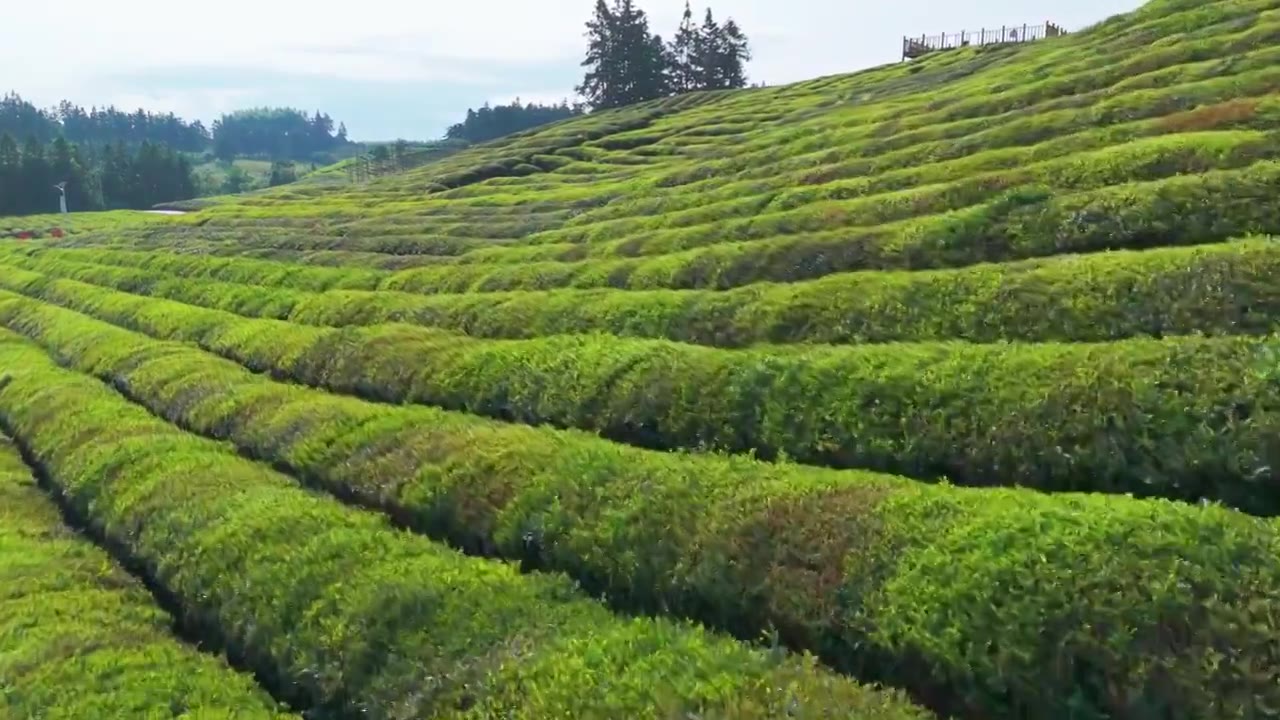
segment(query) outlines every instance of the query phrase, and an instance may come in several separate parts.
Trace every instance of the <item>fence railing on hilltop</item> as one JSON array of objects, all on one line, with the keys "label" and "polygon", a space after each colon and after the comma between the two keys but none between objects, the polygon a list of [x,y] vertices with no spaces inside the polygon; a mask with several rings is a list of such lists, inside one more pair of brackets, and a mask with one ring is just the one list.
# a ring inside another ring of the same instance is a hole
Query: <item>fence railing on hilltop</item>
[{"label": "fence railing on hilltop", "polygon": [[1050,22],[1038,25],[1004,26],[999,28],[985,29],[976,32],[966,31],[903,38],[903,60],[915,58],[934,52],[970,46],[1031,42],[1048,38],[1066,35],[1067,31],[1060,26]]},{"label": "fence railing on hilltop", "polygon": [[388,145],[385,153],[366,153],[355,157],[346,163],[345,168],[347,181],[356,184],[363,183],[378,177],[416,168],[442,158],[465,147],[466,143],[454,141],[442,141],[425,146],[400,146]]}]

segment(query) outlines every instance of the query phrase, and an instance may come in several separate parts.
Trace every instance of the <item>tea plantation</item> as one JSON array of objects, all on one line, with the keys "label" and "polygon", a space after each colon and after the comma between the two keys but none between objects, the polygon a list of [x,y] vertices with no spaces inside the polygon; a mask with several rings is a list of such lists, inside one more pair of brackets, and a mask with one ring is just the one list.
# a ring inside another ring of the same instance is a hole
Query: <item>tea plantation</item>
[{"label": "tea plantation", "polygon": [[0,717],[729,718],[1247,720],[1280,716],[1280,242],[1280,0],[1156,0],[1064,38],[936,52],[918,60],[780,87],[686,95],[564,121],[461,151],[409,171],[352,184],[339,167],[273,190],[174,206],[185,215],[126,213],[0,218],[0,431],[0,555]]}]

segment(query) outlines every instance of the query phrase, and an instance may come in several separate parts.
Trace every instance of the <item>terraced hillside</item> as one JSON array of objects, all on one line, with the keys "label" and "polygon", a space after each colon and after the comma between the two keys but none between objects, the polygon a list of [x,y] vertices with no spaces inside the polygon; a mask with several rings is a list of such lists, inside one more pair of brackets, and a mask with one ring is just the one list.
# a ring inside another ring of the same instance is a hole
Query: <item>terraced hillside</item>
[{"label": "terraced hillside", "polygon": [[[12,437],[33,473],[66,516],[134,575],[102,596],[58,559],[65,552],[44,497],[29,486],[4,503],[0,571],[67,589],[67,605],[106,618],[103,626],[23,642],[30,663],[7,654],[27,615],[0,613],[0,699],[23,711],[105,680],[63,658],[110,652],[113,629],[205,671],[187,699],[325,717],[1246,719],[1280,717],[1280,243],[1280,32],[1280,1],[1155,1],[1138,11],[1044,43],[952,50],[912,62],[776,88],[690,95],[575,119],[466,150],[369,184],[305,183],[207,203],[182,216],[116,215],[0,219],[0,285],[0,429]],[[170,691],[165,675],[112,678],[139,699]],[[259,681],[255,688],[200,651],[222,654]],[[37,621],[39,596],[0,597]],[[158,603],[175,616],[174,638],[157,637]]]}]

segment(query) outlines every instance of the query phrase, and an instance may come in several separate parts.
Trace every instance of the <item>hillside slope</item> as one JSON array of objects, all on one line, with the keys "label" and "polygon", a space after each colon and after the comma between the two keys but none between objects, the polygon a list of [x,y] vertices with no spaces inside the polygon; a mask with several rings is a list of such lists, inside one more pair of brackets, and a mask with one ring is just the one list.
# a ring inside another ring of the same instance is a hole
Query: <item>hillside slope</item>
[{"label": "hillside slope", "polygon": [[[95,399],[102,410],[139,406],[187,433],[217,439],[354,509],[290,502],[300,529],[352,523],[351,553],[392,541],[361,525],[379,513],[430,541],[395,544],[404,558],[452,547],[474,557],[434,561],[478,578],[494,557],[519,563],[530,582],[500,576],[513,597],[532,593],[585,643],[593,624],[609,630],[598,651],[585,649],[581,698],[551,668],[576,653],[485,595],[485,584],[466,580],[458,598],[477,598],[477,617],[441,616],[496,644],[472,657],[421,627],[390,645],[314,632],[303,641],[318,681],[269,639],[287,634],[297,602],[380,637],[396,629],[327,605],[321,584],[302,600],[261,584],[253,603],[196,600],[251,558],[219,557],[174,580],[234,643],[248,643],[258,676],[304,687],[295,709],[408,707],[442,713],[464,693],[480,712],[696,712],[733,717],[773,716],[784,684],[818,717],[854,716],[853,702],[880,717],[1218,719],[1274,717],[1280,700],[1280,399],[1274,331],[1280,316],[1280,161],[1280,0],[1158,1],[1078,33],[1037,43],[952,50],[914,61],[782,87],[689,95],[574,119],[459,151],[410,171],[361,183],[298,184],[216,201],[183,216],[73,217],[60,236],[0,242],[0,342],[16,369],[44,353],[63,367],[25,370],[25,388],[59,376],[66,402],[46,412],[15,389],[0,393],[0,425],[27,448],[43,448],[54,482],[91,483],[78,507],[159,568],[201,551],[132,541],[127,528],[153,513],[182,518],[177,499],[80,477],[106,424],[76,436],[72,396],[91,375],[124,395]],[[564,573],[615,609],[697,620],[714,631],[814,654],[832,670],[906,690],[915,705],[798,663],[781,669],[713,633],[704,652],[685,630],[646,625],[633,638],[572,593],[545,595],[543,576]],[[395,704],[417,676],[396,657],[458,667],[457,688]],[[530,632],[538,667],[515,675],[501,659]],[[756,709],[732,708],[707,683],[755,689]],[[346,540],[317,546],[316,577],[332,573]],[[211,529],[232,486],[196,497]],[[284,608],[263,635],[237,635],[247,617]],[[272,535],[261,552],[288,567],[287,537]],[[164,466],[166,454],[123,449],[129,460]],[[626,690],[606,681],[612,663],[628,663]],[[381,566],[362,577],[398,589],[394,573]],[[453,581],[422,580],[445,597]],[[77,458],[58,476],[61,449]],[[551,689],[521,696],[526,681]]]}]

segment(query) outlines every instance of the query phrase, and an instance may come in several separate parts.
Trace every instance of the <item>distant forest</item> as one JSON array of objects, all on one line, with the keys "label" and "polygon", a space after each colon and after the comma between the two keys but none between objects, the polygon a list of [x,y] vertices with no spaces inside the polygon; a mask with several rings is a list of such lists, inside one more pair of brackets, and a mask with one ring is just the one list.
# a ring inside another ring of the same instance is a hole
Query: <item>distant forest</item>
[{"label": "distant forest", "polygon": [[64,182],[69,206],[74,211],[126,208],[143,209],[161,202],[194,197],[196,192],[191,163],[185,155],[164,145],[144,140],[135,149],[118,142],[109,146],[76,145],[61,136],[44,145],[32,135],[20,147],[9,133],[0,134],[0,216],[58,212],[59,191],[53,186]]},{"label": "distant forest", "polygon": [[478,109],[469,109],[464,121],[451,126],[446,132],[446,139],[463,140],[475,143],[483,142],[542,125],[576,116],[586,112],[582,105],[571,105],[566,101],[557,105],[523,104],[518,98],[509,105],[491,106],[487,103]]},{"label": "distant forest", "polygon": [[329,154],[349,143],[345,124],[339,123],[335,132],[334,122],[329,115],[316,111],[312,117],[298,110],[286,108],[256,108],[223,115],[213,122],[211,137],[214,156],[226,160],[238,157],[247,157],[277,160],[307,160],[315,162],[333,162]]},{"label": "distant forest", "polygon": [[133,112],[124,112],[114,107],[85,109],[68,101],[61,102],[55,109],[41,109],[12,92],[0,99],[0,136],[8,134],[21,143],[33,137],[38,143],[49,143],[59,136],[74,144],[107,145],[117,143],[136,146],[144,142],[161,143],[177,151],[202,152],[210,146],[210,133],[200,121],[188,123],[172,114],[156,114],[140,109]]},{"label": "distant forest", "polygon": [[351,145],[345,126],[319,110],[312,114],[288,108],[260,108],[224,114],[208,128],[199,120],[189,122],[170,113],[126,112],[113,107],[85,109],[66,100],[49,109],[40,108],[13,92],[0,98],[0,215],[55,212],[58,207],[56,183],[66,182],[68,205],[72,211],[125,208],[144,209],[157,203],[222,192],[235,192],[255,186],[240,168],[231,167],[223,179],[209,186],[206,173],[196,173],[196,165],[242,158],[275,161],[270,178],[262,178],[261,184],[279,184],[297,177],[289,160],[326,164],[336,161],[336,153]]},{"label": "distant forest", "polygon": [[133,146],[146,142],[163,144],[174,150],[193,153],[211,152],[219,158],[248,157],[277,160],[327,161],[326,155],[349,143],[344,123],[335,124],[330,115],[317,111],[311,115],[292,108],[260,108],[224,114],[208,128],[199,120],[188,122],[171,113],[161,114],[141,110],[126,112],[113,107],[85,109],[68,101],[61,102],[56,108],[41,109],[13,92],[0,99],[0,135],[9,134],[21,143],[32,137],[44,144],[60,136],[75,144],[107,145],[117,143]]}]

